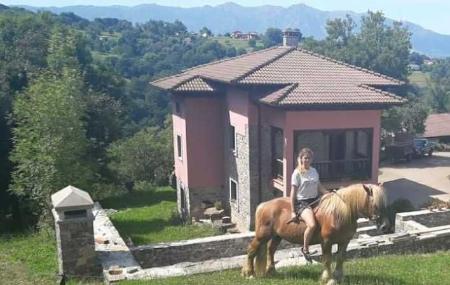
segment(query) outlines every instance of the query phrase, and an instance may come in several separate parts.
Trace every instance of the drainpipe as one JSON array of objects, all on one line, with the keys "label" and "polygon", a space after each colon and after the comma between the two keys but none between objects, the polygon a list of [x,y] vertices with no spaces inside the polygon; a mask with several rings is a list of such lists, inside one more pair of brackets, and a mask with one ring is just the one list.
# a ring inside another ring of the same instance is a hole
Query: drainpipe
[{"label": "drainpipe", "polygon": [[262,201],[262,157],[261,159],[262,151],[262,135],[261,114],[261,104],[257,102],[258,118],[257,126],[258,133],[257,138],[258,136],[258,203],[259,205]]}]

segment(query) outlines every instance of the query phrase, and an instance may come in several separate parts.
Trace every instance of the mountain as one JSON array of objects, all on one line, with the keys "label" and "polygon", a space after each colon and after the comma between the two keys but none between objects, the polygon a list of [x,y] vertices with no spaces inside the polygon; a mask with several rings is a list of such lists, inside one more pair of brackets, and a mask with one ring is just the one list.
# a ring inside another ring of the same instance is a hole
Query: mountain
[{"label": "mountain", "polygon": [[[303,4],[293,5],[287,8],[269,5],[254,7],[244,7],[234,3],[227,3],[213,7],[208,5],[200,7],[186,8],[162,6],[154,4],[145,4],[132,7],[115,5],[106,7],[92,6],[41,7],[19,6],[32,11],[45,10],[55,13],[72,12],[82,17],[92,20],[96,18],[113,18],[124,19],[134,23],[140,23],[152,20],[174,21],[179,20],[185,24],[190,31],[197,31],[206,26],[214,33],[225,33],[237,30],[246,31],[264,32],[268,27],[287,28],[299,28],[304,36],[312,36],[320,40],[326,35],[325,26],[328,19],[341,18],[348,14],[358,23],[361,15],[350,11],[322,11]],[[414,50],[434,57],[443,57],[450,56],[450,36],[437,33],[410,22],[404,22],[412,33],[412,44]]]}]

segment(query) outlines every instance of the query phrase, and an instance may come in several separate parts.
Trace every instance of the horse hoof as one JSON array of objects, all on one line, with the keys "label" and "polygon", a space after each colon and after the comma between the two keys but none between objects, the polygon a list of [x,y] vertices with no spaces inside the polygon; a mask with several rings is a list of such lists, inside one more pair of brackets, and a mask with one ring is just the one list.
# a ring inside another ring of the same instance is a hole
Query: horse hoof
[{"label": "horse hoof", "polygon": [[250,278],[254,278],[254,272],[250,272],[250,271],[243,269],[241,272],[241,276],[249,279]]},{"label": "horse hoof", "polygon": [[336,280],[335,279],[331,279],[325,284],[328,285],[337,285],[338,284]]},{"label": "horse hoof", "polygon": [[266,272],[266,276],[271,276],[275,274],[276,272],[275,267],[271,267],[267,268]]}]

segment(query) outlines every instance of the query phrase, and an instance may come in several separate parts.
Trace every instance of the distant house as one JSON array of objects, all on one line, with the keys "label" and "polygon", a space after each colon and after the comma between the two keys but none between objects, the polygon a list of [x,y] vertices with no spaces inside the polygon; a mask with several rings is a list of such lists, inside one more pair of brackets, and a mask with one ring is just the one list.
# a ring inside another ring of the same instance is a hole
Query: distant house
[{"label": "distant house", "polygon": [[[380,119],[382,109],[405,102],[402,98],[380,89],[393,90],[404,82],[365,69],[353,66],[298,48],[296,37],[284,40],[286,45],[267,49],[195,67],[178,74],[152,82],[154,86],[170,91],[173,105],[173,128],[175,167],[177,179],[178,205],[180,212],[190,215],[199,215],[202,201],[220,201],[230,210],[232,219],[243,230],[253,228],[255,209],[259,203],[280,196],[289,196],[291,187],[290,178],[296,164],[297,152],[304,147],[310,147],[315,153],[314,164],[320,175],[321,181],[329,188],[360,182],[377,182],[380,144]],[[291,32],[284,37],[294,36]]]},{"label": "distant house", "polygon": [[443,142],[450,143],[450,113],[442,113],[440,114],[430,114],[427,118],[425,122],[425,132],[423,136],[427,138],[432,139]]},{"label": "distant house", "polygon": [[231,38],[245,40],[256,39],[254,40],[259,39],[259,37],[258,33],[255,32],[243,33],[240,31],[235,31],[230,34],[230,36]]}]

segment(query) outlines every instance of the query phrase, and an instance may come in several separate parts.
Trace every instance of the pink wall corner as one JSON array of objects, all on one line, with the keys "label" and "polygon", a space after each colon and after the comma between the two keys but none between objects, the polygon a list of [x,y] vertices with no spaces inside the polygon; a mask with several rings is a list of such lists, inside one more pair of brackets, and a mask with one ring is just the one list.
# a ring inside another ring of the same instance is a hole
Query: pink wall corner
[{"label": "pink wall corner", "polygon": [[234,88],[229,88],[227,94],[226,98],[227,106],[229,113],[229,123],[235,127],[235,132],[242,135],[246,135],[246,128],[249,123],[249,102],[248,93],[244,91]]},{"label": "pink wall corner", "polygon": [[189,183],[189,187],[219,187],[223,185],[224,177],[224,143],[223,100],[213,97],[201,97],[195,98],[191,97],[186,99],[186,113],[188,119],[187,126],[187,154],[190,167],[188,173]]},{"label": "pink wall corner", "polygon": [[373,146],[372,151],[373,155],[372,166],[372,177],[371,182],[376,183],[378,179],[380,136],[380,130],[381,110],[358,110],[346,111],[342,111],[290,111],[286,112],[285,132],[286,143],[285,154],[285,167],[286,173],[284,181],[286,196],[290,191],[290,177],[294,169],[294,159],[293,155],[294,145],[294,139],[293,132],[296,130],[308,130],[331,129],[360,128],[373,128]]},{"label": "pink wall corner", "polygon": [[[185,108],[184,100],[175,97],[172,101],[172,113],[173,135],[174,159],[175,173],[178,179],[182,181],[183,185],[188,186],[188,169],[186,149],[186,131]],[[177,136],[179,135],[181,136],[182,146],[182,157],[180,158],[178,157],[177,142]],[[175,101],[179,103],[181,111],[180,113],[177,113],[175,109]]]}]

